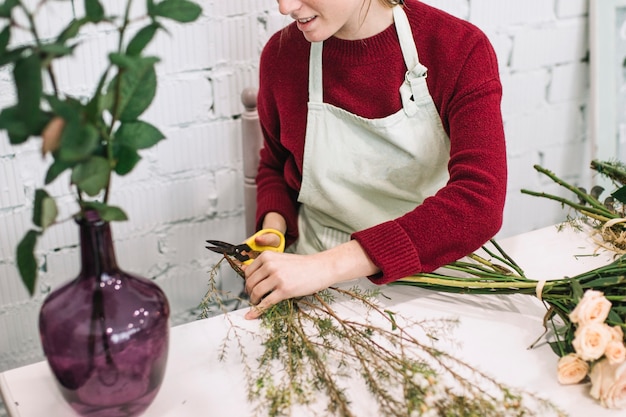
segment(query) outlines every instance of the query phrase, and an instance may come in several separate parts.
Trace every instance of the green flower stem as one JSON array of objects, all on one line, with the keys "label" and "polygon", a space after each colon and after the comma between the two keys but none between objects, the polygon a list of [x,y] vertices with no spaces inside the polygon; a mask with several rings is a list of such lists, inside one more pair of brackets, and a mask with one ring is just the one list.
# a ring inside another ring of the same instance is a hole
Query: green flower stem
[{"label": "green flower stem", "polygon": [[608,211],[604,205],[595,198],[579,189],[579,188],[569,184],[557,176],[549,170],[544,168],[539,165],[533,165],[534,169],[543,174],[547,176],[557,184],[571,191],[572,192],[583,201],[587,202],[595,210],[591,210],[594,211],[598,210],[602,213],[607,213]]},{"label": "green flower stem", "polygon": [[[542,192],[537,192],[525,189],[520,190],[524,194],[545,198],[557,201],[591,217],[592,215],[597,217],[599,220],[605,218],[610,219],[619,217],[612,213],[605,208],[600,208],[595,206],[591,207],[581,205],[573,202],[565,198],[549,194]],[[582,194],[577,193],[578,196]]]},{"label": "green flower stem", "polygon": [[597,160],[592,160],[590,168],[608,177],[614,181],[622,185],[626,185],[626,172],[624,169],[625,167],[620,163],[605,162]]},{"label": "green flower stem", "polygon": [[514,270],[518,275],[523,276],[524,274],[523,270],[519,266],[500,246],[494,238],[489,241],[495,248],[499,254],[497,254],[492,251],[487,247],[483,245],[483,250],[493,258],[498,260],[503,263],[508,267]]},{"label": "green flower stem", "polygon": [[[498,293],[532,293],[536,290],[537,282],[522,282],[516,281],[512,282],[506,281],[503,277],[503,282],[486,282],[470,278],[466,279],[451,279],[443,275],[425,273],[400,279],[402,283],[412,283],[420,285],[425,284],[434,290],[447,291],[457,288],[461,292],[475,294],[489,294],[494,293],[494,290],[498,290]],[[547,283],[545,288],[550,287]],[[505,292],[500,291],[505,289]]]}]

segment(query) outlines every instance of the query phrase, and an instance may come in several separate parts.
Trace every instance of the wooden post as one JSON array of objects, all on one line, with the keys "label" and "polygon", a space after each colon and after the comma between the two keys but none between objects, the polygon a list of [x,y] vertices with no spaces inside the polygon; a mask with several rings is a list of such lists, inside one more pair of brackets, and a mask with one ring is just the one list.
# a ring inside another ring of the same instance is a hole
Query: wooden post
[{"label": "wooden post", "polygon": [[248,87],[244,89],[241,95],[241,99],[245,109],[242,115],[242,139],[244,182],[244,197],[246,228],[246,232],[248,236],[252,235],[256,230],[255,218],[256,212],[256,177],[259,161],[259,153],[263,145],[263,137],[258,118],[257,107],[257,89]]}]

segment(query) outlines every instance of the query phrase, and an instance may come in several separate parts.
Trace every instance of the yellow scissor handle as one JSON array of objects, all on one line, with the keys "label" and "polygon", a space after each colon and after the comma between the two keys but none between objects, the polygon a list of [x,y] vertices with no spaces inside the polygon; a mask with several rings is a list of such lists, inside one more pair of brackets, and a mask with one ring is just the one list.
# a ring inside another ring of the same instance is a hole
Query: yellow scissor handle
[{"label": "yellow scissor handle", "polygon": [[[262,229],[257,232],[246,240],[245,242],[252,250],[257,251],[265,251],[267,250],[277,252],[283,252],[285,248],[285,237],[281,231],[274,229],[268,228],[266,229]],[[280,239],[280,243],[279,246],[270,246],[258,245],[255,241],[258,236],[268,233],[272,233],[278,235]],[[245,264],[249,264],[255,259],[249,259],[243,262]]]}]

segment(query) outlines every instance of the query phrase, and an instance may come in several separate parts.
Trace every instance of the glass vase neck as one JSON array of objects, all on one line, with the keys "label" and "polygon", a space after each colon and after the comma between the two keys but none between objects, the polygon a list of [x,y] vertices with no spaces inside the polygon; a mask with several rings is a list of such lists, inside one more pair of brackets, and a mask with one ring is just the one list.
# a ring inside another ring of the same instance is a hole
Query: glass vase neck
[{"label": "glass vase neck", "polygon": [[112,236],[109,222],[102,220],[97,213],[89,211],[77,221],[80,227],[81,265],[81,275],[85,276],[94,275],[103,278],[102,275],[118,270]]}]

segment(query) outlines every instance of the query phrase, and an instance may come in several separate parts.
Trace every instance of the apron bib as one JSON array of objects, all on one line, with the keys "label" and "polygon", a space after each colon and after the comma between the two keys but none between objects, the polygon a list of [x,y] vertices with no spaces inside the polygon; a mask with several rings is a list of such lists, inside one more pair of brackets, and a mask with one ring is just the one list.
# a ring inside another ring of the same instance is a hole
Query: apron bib
[{"label": "apron bib", "polygon": [[407,68],[405,80],[400,89],[403,108],[394,114],[380,119],[367,119],[323,102],[322,71],[322,42],[311,43],[309,78],[309,98],[303,164],[303,178],[298,200],[301,204],[298,221],[299,238],[294,248],[294,252],[306,254],[319,252],[348,241],[352,233],[401,216],[415,208],[445,185],[449,178],[448,167],[450,144],[426,84],[426,68],[420,64],[408,20],[401,6],[395,6],[393,10],[394,22]]}]

